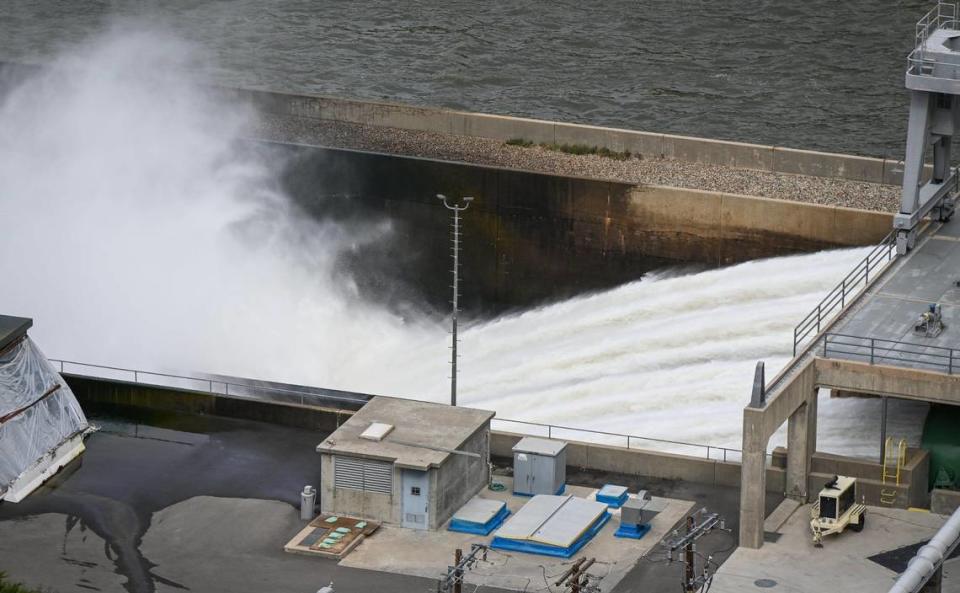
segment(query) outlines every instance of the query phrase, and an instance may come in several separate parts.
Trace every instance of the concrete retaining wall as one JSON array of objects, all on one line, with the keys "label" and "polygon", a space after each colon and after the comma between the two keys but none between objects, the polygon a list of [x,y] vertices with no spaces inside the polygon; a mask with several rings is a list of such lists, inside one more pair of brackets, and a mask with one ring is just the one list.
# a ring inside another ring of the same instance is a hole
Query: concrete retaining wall
[{"label": "concrete retaining wall", "polygon": [[[884,213],[731,194],[657,186],[635,187],[631,192],[629,214],[623,218],[622,232],[630,238],[625,243],[647,254],[669,254],[680,259],[725,265],[773,255],[816,251],[841,246],[859,246],[876,244],[889,233],[892,226],[892,215]],[[620,224],[614,221],[612,230],[619,230]]]},{"label": "concrete retaining wall", "polygon": [[[858,478],[858,497],[862,497],[867,504],[900,508],[926,508],[932,503],[927,489],[930,457],[925,449],[908,449],[908,462],[901,469],[900,484],[884,483],[882,479],[882,466],[879,462],[822,452],[815,453],[811,460],[811,472],[808,478],[808,501],[814,502],[823,486],[837,475],[853,477]],[[786,449],[779,447],[773,451],[773,466],[786,468]]]},{"label": "concrete retaining wall", "polygon": [[902,161],[701,138],[505,116],[476,113],[375,101],[365,101],[313,95],[299,95],[260,91],[237,91],[237,96],[252,103],[260,110],[271,113],[431,132],[505,140],[519,138],[539,143],[580,144],[603,147],[620,152],[628,150],[645,158],[665,158],[767,171],[839,178],[877,183],[899,184],[902,179]]},{"label": "concrete retaining wall", "polygon": [[[740,484],[740,467],[738,463],[717,461],[689,456],[638,449],[629,449],[567,440],[567,465],[571,468],[618,473],[739,488]],[[491,437],[491,455],[497,457],[512,458],[512,447],[525,435],[505,432],[492,432]],[[769,468],[767,476],[767,490],[773,492],[783,493],[785,472],[778,468]]]},{"label": "concrete retaining wall", "polygon": [[[184,413],[218,415],[332,432],[351,415],[351,411],[317,407],[304,407],[282,402],[236,398],[164,387],[158,387],[85,377],[64,376],[85,410],[93,410],[100,406],[120,406],[148,411],[152,413]],[[647,476],[653,478],[673,479],[738,488],[740,484],[740,467],[738,463],[717,461],[689,456],[637,449],[627,449],[572,441],[568,441],[567,458],[570,467]],[[512,447],[525,435],[503,432],[491,432],[489,447],[492,456],[512,458]],[[783,492],[785,472],[773,466],[767,473],[767,487],[770,492]],[[380,501],[370,500],[371,508],[377,508]]]},{"label": "concrete retaining wall", "polygon": [[[121,406],[159,413],[187,413],[226,416],[331,432],[352,415],[350,411],[319,407],[305,407],[283,402],[236,398],[178,389],[66,375],[67,381],[85,410],[93,410],[100,406]],[[641,449],[630,449],[568,440],[567,461],[570,468],[609,472],[740,488],[740,464]],[[818,452],[813,458],[809,492],[814,497],[825,481],[836,474],[856,476],[864,481],[863,492],[870,504],[878,504],[882,491],[897,490],[895,507],[926,507],[929,501],[926,490],[929,456],[925,450],[911,450],[910,460],[903,470],[900,487],[883,486],[879,481],[879,463]],[[772,466],[767,469],[766,488],[769,492],[783,493],[785,485],[785,450],[774,451]],[[525,435],[495,431],[490,434],[489,449],[493,457],[512,458],[512,448]],[[364,503],[379,510],[383,501],[370,500]],[[477,441],[477,447],[482,449],[487,444]]]},{"label": "concrete retaining wall", "polygon": [[392,232],[388,238],[359,246],[345,268],[367,295],[375,297],[387,285],[390,300],[409,289],[418,298],[445,310],[449,281],[449,212],[438,205],[435,193],[476,197],[463,220],[465,234],[463,306],[472,311],[492,311],[526,306],[627,283],[660,266],[691,262],[716,265],[838,247],[876,244],[893,226],[887,214],[795,202],[658,186],[638,187],[624,183],[566,177],[454,163],[330,149],[294,148],[283,180],[289,192],[309,212],[336,220],[390,221]]},{"label": "concrete retaining wall", "polygon": [[259,421],[275,424],[331,432],[352,415],[350,411],[330,408],[301,406],[289,403],[271,402],[265,400],[236,398],[220,395],[92,378],[63,375],[85,410],[94,410],[100,407],[115,406],[140,409],[158,413],[184,413],[221,416]]},{"label": "concrete retaining wall", "polygon": [[931,503],[930,508],[931,512],[943,515],[951,515],[960,505],[960,491],[941,489],[934,489],[931,493]]}]

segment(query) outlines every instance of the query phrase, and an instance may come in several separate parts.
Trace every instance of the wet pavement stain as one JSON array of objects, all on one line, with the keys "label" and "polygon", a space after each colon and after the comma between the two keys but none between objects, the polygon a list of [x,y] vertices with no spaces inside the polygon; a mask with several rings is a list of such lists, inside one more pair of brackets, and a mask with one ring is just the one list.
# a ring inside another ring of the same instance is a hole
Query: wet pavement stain
[{"label": "wet pavement stain", "polygon": [[[66,540],[74,530],[91,531],[104,540],[104,560],[113,564],[114,572],[126,578],[125,589],[130,593],[155,593],[157,583],[181,590],[190,590],[182,584],[155,574],[155,566],[140,550],[141,541],[150,526],[152,514],[197,495],[274,500],[299,505],[299,492],[305,484],[319,484],[320,464],[314,448],[327,434],[242,420],[179,414],[151,415],[149,425],[139,423],[144,416],[121,409],[99,410],[90,417],[94,424],[102,423],[105,429],[88,437],[86,453],[20,504],[0,504],[0,521],[23,520],[35,515],[54,513],[65,515],[62,557],[70,563]],[[96,589],[91,583],[76,583],[82,589]],[[163,429],[161,439],[153,429]]]}]

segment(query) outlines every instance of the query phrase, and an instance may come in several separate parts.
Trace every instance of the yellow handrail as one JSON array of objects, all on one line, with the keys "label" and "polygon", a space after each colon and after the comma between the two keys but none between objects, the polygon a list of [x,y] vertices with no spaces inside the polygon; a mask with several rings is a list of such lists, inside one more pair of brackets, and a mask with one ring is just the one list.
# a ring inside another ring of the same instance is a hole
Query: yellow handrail
[{"label": "yellow handrail", "polygon": [[882,484],[888,484],[888,480],[892,480],[894,485],[899,486],[900,484],[902,470],[905,463],[907,452],[907,445],[905,439],[900,439],[894,447],[894,437],[887,437],[885,444],[884,459],[882,473]]}]

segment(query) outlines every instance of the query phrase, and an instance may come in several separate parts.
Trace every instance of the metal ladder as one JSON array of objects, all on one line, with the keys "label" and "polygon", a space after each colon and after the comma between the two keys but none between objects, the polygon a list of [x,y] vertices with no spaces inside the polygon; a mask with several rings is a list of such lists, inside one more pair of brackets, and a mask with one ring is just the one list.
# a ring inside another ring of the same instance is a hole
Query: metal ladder
[{"label": "metal ladder", "polygon": [[887,437],[884,448],[884,459],[882,471],[882,483],[884,486],[891,485],[895,487],[891,488],[881,488],[880,495],[880,503],[891,506],[895,503],[898,493],[897,487],[900,487],[902,470],[907,454],[907,445],[905,439],[901,439],[895,444],[893,437]]}]

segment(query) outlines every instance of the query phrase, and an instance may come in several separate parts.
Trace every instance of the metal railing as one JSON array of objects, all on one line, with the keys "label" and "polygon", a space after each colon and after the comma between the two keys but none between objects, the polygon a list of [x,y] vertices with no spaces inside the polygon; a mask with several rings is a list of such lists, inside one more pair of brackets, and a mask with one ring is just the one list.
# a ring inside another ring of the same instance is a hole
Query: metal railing
[{"label": "metal railing", "polygon": [[577,441],[633,449],[643,448],[693,456],[699,456],[716,461],[741,461],[741,450],[725,447],[693,443],[595,430],[578,428],[535,422],[494,418],[492,424],[502,430],[526,435]]},{"label": "metal railing", "polygon": [[865,337],[834,333],[824,334],[823,357],[865,361],[872,365],[881,364],[933,370],[950,374],[955,373],[960,362],[960,350],[950,348],[886,339]]},{"label": "metal railing", "polygon": [[[256,381],[243,382],[239,379],[227,380],[220,378],[190,376],[139,370],[55,359],[47,359],[64,374],[132,383],[150,386],[165,387],[233,397],[275,401],[303,405],[322,405],[331,401],[353,404],[364,403],[373,395],[325,390],[319,393],[297,388],[293,386],[279,387]],[[708,460],[740,462],[742,452],[738,449],[701,444],[526,421],[494,418],[492,425],[507,431],[534,436],[575,440],[591,443],[637,449],[641,443],[647,444],[649,448],[693,456],[701,456]]]},{"label": "metal railing", "polygon": [[926,43],[932,33],[939,29],[957,30],[960,13],[957,2],[947,2],[941,1],[917,22],[915,30],[915,47],[907,57],[907,71],[911,74],[931,74],[936,63],[926,52]]},{"label": "metal railing", "polygon": [[56,366],[62,374],[120,381],[152,386],[167,387],[240,398],[259,399],[268,399],[279,402],[307,405],[330,401],[348,404],[363,404],[370,396],[361,397],[363,394],[340,394],[332,390],[325,390],[321,393],[298,389],[294,386],[284,387],[263,384],[255,381],[225,380],[218,378],[190,376],[139,370],[55,359],[47,359]]},{"label": "metal railing", "polygon": [[793,356],[795,357],[803,344],[820,333],[827,323],[837,314],[863,289],[869,285],[871,277],[875,278],[886,266],[896,258],[896,231],[892,231],[861,260],[847,276],[824,297],[822,301],[794,328],[793,347]]}]

